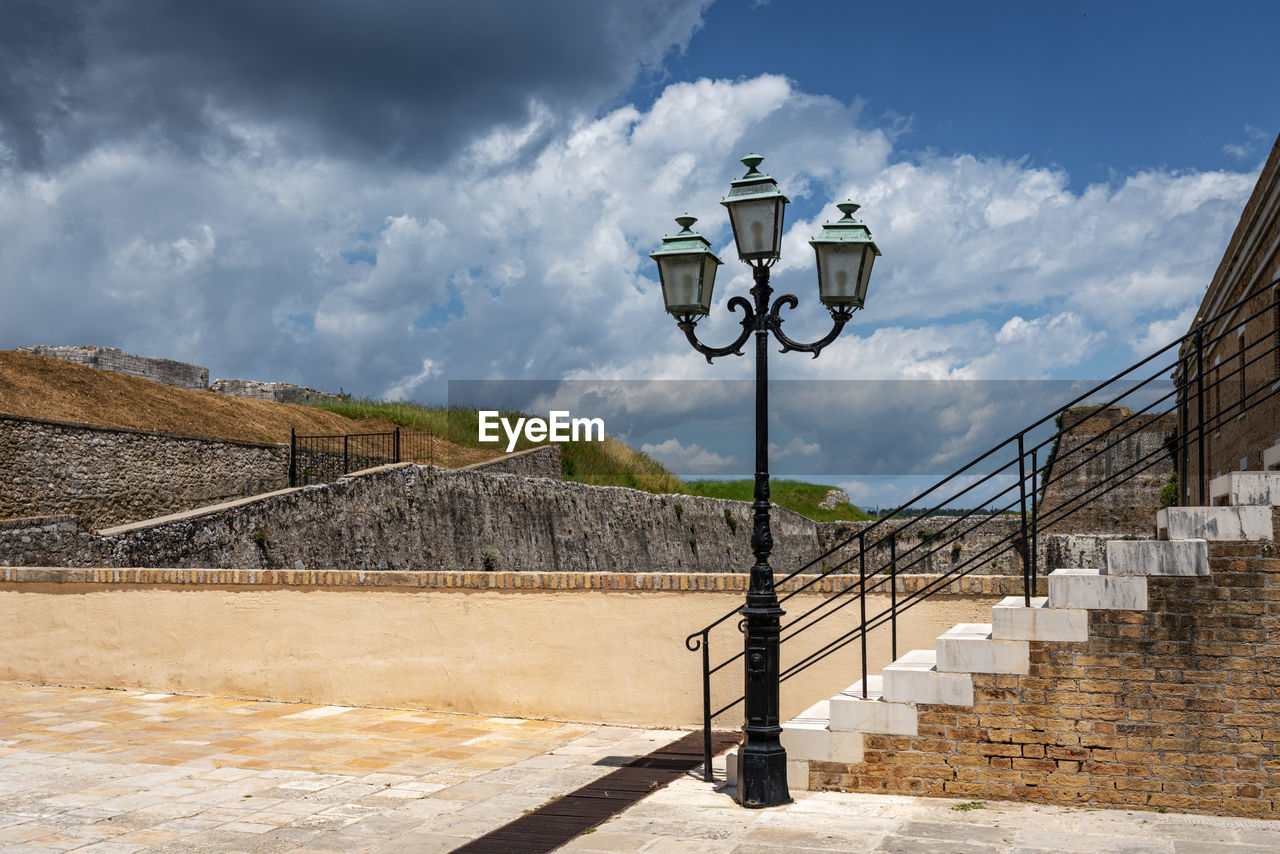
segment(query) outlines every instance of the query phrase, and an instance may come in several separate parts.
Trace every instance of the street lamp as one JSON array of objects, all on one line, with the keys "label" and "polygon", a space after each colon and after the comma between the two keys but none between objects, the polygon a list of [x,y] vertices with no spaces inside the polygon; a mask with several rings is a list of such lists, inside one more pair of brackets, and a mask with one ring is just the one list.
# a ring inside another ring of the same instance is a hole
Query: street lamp
[{"label": "street lamp", "polygon": [[838,206],[844,218],[825,225],[819,237],[810,241],[817,258],[820,301],[829,309],[834,325],[825,337],[807,345],[795,342],[782,332],[781,310],[798,306],[797,297],[786,293],[771,304],[770,269],[780,256],[786,198],[779,191],[775,180],[757,169],[764,158],[754,153],[742,159],[749,172],[734,182],[723,204],[728,208],[739,258],[753,268],[753,303],[738,295],[728,301],[730,311],[743,310],[742,331],[733,344],[717,348],[704,345],[695,336],[696,323],[709,312],[716,268],[720,264],[706,239],[690,230],[696,219],[687,215],[676,218],[683,231],[663,240],[662,246],[650,256],[657,262],[667,311],[675,316],[692,347],[711,362],[714,357],[738,355],[753,331],[756,337],[756,457],[752,544],[755,559],[743,609],[745,702],[744,738],[738,754],[738,799],[742,806],[756,808],[785,804],[791,800],[786,783],[786,753],[780,742],[779,661],[780,608],[768,559],[772,549],[768,474],[767,353],[769,331],[783,344],[781,352],[796,351],[818,354],[837,337],[857,309],[862,308],[874,259],[881,254],[865,225],[852,217],[859,205],[847,202]]}]

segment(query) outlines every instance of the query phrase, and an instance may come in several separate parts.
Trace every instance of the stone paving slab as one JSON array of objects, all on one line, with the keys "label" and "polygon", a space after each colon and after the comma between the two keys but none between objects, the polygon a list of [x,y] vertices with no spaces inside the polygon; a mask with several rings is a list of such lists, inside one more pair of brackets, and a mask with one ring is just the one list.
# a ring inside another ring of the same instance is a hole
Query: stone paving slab
[{"label": "stone paving slab", "polygon": [[678,738],[686,733],[414,711],[310,705],[0,683],[0,852],[72,851],[105,854],[141,852],[447,852]]},{"label": "stone paving slab", "polygon": [[[0,683],[0,852],[74,851],[101,854],[228,852],[443,854],[680,737],[684,733],[412,711],[276,703]],[[781,808],[751,811],[738,808],[726,788],[688,775],[559,850],[584,854],[703,852],[710,854],[813,854],[848,851],[917,854],[1269,854],[1280,851],[1280,822],[1208,816],[859,794],[795,792],[795,802]]]},{"label": "stone paving slab", "polygon": [[[767,810],[742,810],[732,801],[732,790],[688,775],[559,850],[571,854],[662,854],[666,852],[723,852],[729,854],[829,854],[852,851],[885,854],[1272,854],[1280,850],[1280,822],[1198,815],[879,795],[826,792],[794,792],[792,804]],[[718,779],[723,779],[723,759],[717,759]]]}]

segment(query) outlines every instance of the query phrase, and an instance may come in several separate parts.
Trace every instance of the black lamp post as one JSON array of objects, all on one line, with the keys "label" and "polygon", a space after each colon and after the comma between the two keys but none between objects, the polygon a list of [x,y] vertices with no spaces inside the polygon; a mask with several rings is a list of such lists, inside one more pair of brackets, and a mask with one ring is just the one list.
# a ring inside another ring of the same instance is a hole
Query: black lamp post
[{"label": "black lamp post", "polygon": [[756,453],[752,545],[756,561],[751,570],[746,603],[740,611],[745,622],[745,706],[744,739],[738,753],[738,802],[753,809],[784,804],[791,800],[786,781],[786,753],[780,742],[779,663],[780,607],[768,558],[771,552],[768,451],[767,351],[769,331],[783,344],[780,352],[799,351],[817,354],[835,340],[856,309],[862,309],[874,257],[881,255],[865,225],[851,217],[859,206],[849,202],[838,206],[845,217],[824,227],[818,239],[810,240],[817,257],[820,301],[829,308],[834,324],[829,333],[811,344],[799,344],[782,333],[781,309],[797,307],[797,297],[785,293],[770,305],[770,269],[780,256],[786,198],[779,192],[775,179],[756,170],[763,157],[753,154],[742,159],[749,172],[734,182],[722,203],[728,208],[739,257],[753,268],[753,303],[738,295],[728,300],[729,310],[743,310],[742,332],[732,344],[719,348],[704,346],[695,335],[696,322],[709,313],[718,260],[706,239],[689,229],[697,219],[685,215],[676,220],[683,230],[663,240],[662,246],[650,256],[657,262],[667,311],[676,317],[690,344],[710,362],[715,356],[743,355],[741,349],[753,332],[756,337]]}]

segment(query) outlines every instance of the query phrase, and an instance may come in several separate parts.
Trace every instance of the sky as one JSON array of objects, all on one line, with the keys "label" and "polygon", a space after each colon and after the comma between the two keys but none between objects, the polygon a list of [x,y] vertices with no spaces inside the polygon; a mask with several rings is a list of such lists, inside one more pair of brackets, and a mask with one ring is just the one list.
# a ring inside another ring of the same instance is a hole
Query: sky
[{"label": "sky", "polygon": [[[455,381],[664,381],[748,381],[749,358],[705,363],[663,312],[651,252],[687,210],[726,262],[717,280],[716,306],[698,333],[719,344],[739,328],[724,303],[750,286],[719,202],[752,150],[792,200],[774,286],[801,297],[786,330],[797,339],[826,332],[808,240],[851,197],[882,250],[864,309],[817,361],[798,353],[772,359],[771,376],[813,398],[889,406],[847,436],[798,410],[779,414],[778,458],[837,460],[805,449],[882,437],[859,459],[795,468],[846,485],[861,503],[893,503],[912,477],[946,473],[1033,414],[991,391],[1032,381],[1053,389],[1108,375],[1185,331],[1280,128],[1280,56],[1271,48],[1280,8],[1269,2],[1184,3],[892,3],[665,0],[442,3],[434,0],[219,2],[0,0],[0,347],[85,343],[208,365],[213,377],[279,380],[363,396],[444,403]],[[614,432],[686,474],[749,473],[742,439],[676,417],[643,425],[618,420]],[[902,407],[923,380],[982,390],[985,404],[958,413],[948,391],[935,406]]]}]

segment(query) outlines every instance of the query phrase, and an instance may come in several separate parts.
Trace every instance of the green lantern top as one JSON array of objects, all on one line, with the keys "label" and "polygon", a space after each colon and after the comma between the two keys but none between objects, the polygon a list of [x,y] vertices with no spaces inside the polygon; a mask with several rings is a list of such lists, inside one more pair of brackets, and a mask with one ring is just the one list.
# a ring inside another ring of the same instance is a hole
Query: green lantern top
[{"label": "green lantern top", "polygon": [[693,253],[709,255],[717,265],[722,263],[711,251],[711,245],[705,237],[691,230],[691,226],[698,221],[696,217],[685,214],[675,218],[676,223],[681,226],[681,231],[674,235],[662,237],[662,246],[650,254],[650,258],[658,262],[662,256],[685,255]]},{"label": "green lantern top", "polygon": [[875,256],[883,255],[872,239],[869,229],[862,221],[854,219],[853,215],[861,206],[851,201],[847,201],[836,206],[844,215],[841,219],[833,223],[825,223],[818,237],[809,242],[816,247],[820,243],[850,244],[855,243],[869,244]]}]

